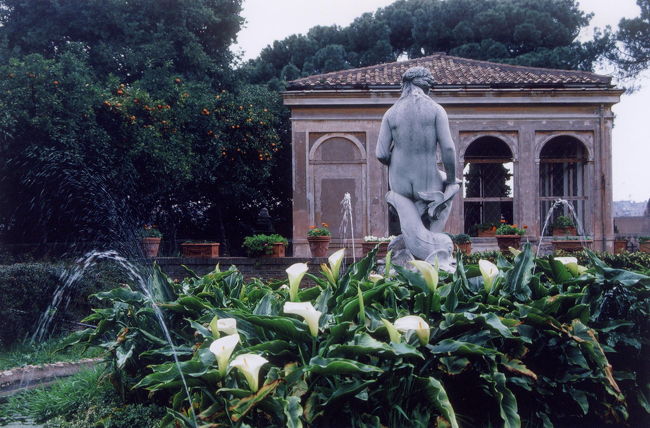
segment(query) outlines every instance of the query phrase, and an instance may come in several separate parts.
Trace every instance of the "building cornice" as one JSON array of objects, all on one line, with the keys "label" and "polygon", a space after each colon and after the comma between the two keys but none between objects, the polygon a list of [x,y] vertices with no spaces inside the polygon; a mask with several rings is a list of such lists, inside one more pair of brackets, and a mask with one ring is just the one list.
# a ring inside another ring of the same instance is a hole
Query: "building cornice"
[{"label": "building cornice", "polygon": [[[618,103],[624,91],[616,88],[594,88],[583,87],[579,88],[532,88],[528,89],[516,88],[439,88],[431,90],[430,95],[437,102],[444,105],[465,104],[497,105],[502,104],[597,104],[612,105]],[[374,89],[289,90],[282,93],[284,104],[290,107],[323,106],[385,106],[392,105],[400,95],[400,88],[378,88]]]}]

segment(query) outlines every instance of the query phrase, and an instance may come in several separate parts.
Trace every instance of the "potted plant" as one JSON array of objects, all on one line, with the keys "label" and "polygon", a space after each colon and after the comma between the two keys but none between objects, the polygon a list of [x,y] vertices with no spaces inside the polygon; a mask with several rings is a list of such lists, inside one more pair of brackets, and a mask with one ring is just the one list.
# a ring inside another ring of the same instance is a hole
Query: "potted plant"
[{"label": "potted plant", "polygon": [[553,246],[554,250],[562,250],[570,252],[580,251],[584,248],[590,248],[593,241],[590,236],[585,236],[584,238],[577,236],[564,236],[562,237],[556,237],[551,241]]},{"label": "potted plant", "polygon": [[322,223],[321,227],[311,226],[309,232],[308,230],[307,239],[309,244],[312,257],[326,257],[330,242],[331,238],[331,234],[326,223]]},{"label": "potted plant", "polygon": [[460,250],[463,254],[468,255],[471,253],[471,237],[467,234],[461,233],[463,234],[452,235],[451,237],[454,244],[455,249]]},{"label": "potted plant", "polygon": [[518,228],[516,224],[512,225],[506,224],[508,223],[503,223],[496,229],[495,234],[497,239],[497,243],[500,249],[503,253],[507,253],[510,247],[517,249],[519,249],[521,240],[521,236],[525,234],[526,225],[524,228]]},{"label": "potted plant", "polygon": [[249,257],[285,257],[285,248],[288,243],[287,239],[277,234],[266,235],[264,234],[256,234],[256,235],[245,237],[243,245]]},{"label": "potted plant", "polygon": [[624,252],[627,251],[627,246],[628,240],[624,237],[620,236],[616,236],[614,240],[614,254],[619,254]]},{"label": "potted plant", "polygon": [[157,256],[162,238],[162,233],[157,229],[156,225],[152,225],[146,224],[140,232],[140,246],[143,253],[145,257],[151,258]]},{"label": "potted plant", "polygon": [[554,221],[552,227],[552,232],[553,236],[573,236],[577,235],[576,227],[571,217],[567,216],[558,216]]},{"label": "potted plant", "polygon": [[375,257],[381,258],[386,257],[387,252],[389,243],[395,238],[394,236],[382,237],[378,237],[371,235],[365,236],[362,245],[362,249],[364,256],[373,249],[378,245],[379,245],[378,251]]},{"label": "potted plant", "polygon": [[639,240],[639,250],[646,253],[650,253],[650,236],[640,236],[638,242]]},{"label": "potted plant", "polygon": [[219,257],[219,252],[220,244],[215,242],[201,241],[187,241],[180,244],[181,251],[182,257],[193,258],[215,258]]},{"label": "potted plant", "polygon": [[497,227],[496,223],[490,222],[485,222],[487,223],[483,223],[476,225],[478,238],[479,237],[494,237],[496,233]]}]

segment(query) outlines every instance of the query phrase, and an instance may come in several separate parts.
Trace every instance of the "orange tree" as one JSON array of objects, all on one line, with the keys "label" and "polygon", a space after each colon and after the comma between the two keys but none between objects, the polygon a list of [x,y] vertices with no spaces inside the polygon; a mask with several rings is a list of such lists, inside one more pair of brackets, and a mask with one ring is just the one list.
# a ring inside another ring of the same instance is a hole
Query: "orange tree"
[{"label": "orange tree", "polygon": [[103,240],[124,242],[132,235],[124,224],[150,222],[159,223],[165,236],[201,234],[207,238],[237,241],[237,235],[245,235],[261,205],[268,205],[274,216],[287,207],[290,170],[278,165],[278,158],[287,164],[286,125],[277,119],[286,116],[278,95],[258,87],[245,85],[231,67],[233,56],[229,48],[241,24],[241,0],[199,0],[192,2],[168,2],[163,9],[154,0],[52,1],[0,0],[0,106],[0,235],[8,243],[41,242],[70,242]]}]

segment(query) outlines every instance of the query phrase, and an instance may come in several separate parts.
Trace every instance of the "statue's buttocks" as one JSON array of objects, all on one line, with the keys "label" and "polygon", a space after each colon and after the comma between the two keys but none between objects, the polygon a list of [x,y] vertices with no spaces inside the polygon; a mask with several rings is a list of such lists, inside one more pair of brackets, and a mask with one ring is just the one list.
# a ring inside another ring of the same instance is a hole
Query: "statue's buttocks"
[{"label": "statue's buttocks", "polygon": [[[389,191],[387,201],[397,212],[400,220],[402,237],[408,251],[417,258],[426,259],[438,258],[447,270],[453,270],[452,246],[449,237],[441,233],[451,208],[451,200],[459,188],[455,175],[456,156],[446,113],[442,107],[431,99],[426,93],[433,82],[430,72],[422,67],[415,67],[404,73],[402,97],[386,112],[382,121],[376,154],[378,159],[389,166]],[[445,172],[438,170],[436,153],[439,149]]]}]

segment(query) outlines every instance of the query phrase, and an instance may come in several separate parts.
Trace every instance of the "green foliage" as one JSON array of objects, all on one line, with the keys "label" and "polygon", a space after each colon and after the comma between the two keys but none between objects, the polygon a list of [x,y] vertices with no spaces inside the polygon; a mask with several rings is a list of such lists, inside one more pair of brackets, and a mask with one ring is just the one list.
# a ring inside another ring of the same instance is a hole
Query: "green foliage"
[{"label": "green foliage", "polygon": [[287,239],[277,234],[266,235],[264,234],[256,234],[258,235],[249,236],[244,239],[243,245],[246,251],[249,256],[269,255],[273,253],[273,244],[280,243],[287,245]]},{"label": "green foliage", "polygon": [[0,422],[4,423],[28,418],[40,422],[46,422],[49,428],[85,428],[91,426],[100,426],[106,428],[123,428],[134,427],[153,428],[159,426],[159,421],[164,414],[164,409],[154,404],[124,404],[117,395],[107,379],[102,376],[103,368],[96,368],[82,371],[47,388],[36,389],[13,396],[0,406]]},{"label": "green foliage", "polygon": [[484,222],[486,223],[481,223],[475,226],[479,230],[485,231],[493,229],[496,230],[496,229],[499,225],[498,223],[492,222]]},{"label": "green foliage", "polygon": [[471,237],[467,234],[458,234],[452,236],[452,241],[457,244],[462,244],[471,243]]},{"label": "green foliage", "polygon": [[19,343],[4,349],[0,353],[0,371],[27,365],[36,365],[66,361],[76,361],[82,358],[90,358],[99,355],[99,350],[96,348],[89,349],[81,346],[74,346],[61,349],[65,343],[61,338],[55,338],[39,343]]},{"label": "green foliage", "polygon": [[650,241],[650,237],[648,236],[643,236],[639,237],[639,239],[640,244],[641,243],[645,243],[649,241]]},{"label": "green foliage", "polygon": [[[289,294],[279,283],[245,282],[235,267],[175,283],[159,275],[152,281],[169,297],[155,301],[175,341],[181,367],[176,366],[149,300],[142,293],[124,288],[96,295],[99,300],[113,302],[113,309],[99,309],[86,320],[99,326],[74,335],[70,342],[101,344],[107,351],[109,374],[119,389],[136,399],[148,390],[151,398],[170,407],[165,423],[192,426],[187,396],[180,386],[183,373],[198,420],[206,424],[265,426],[429,426],[435,421],[440,426],[492,426],[599,426],[609,423],[637,425],[648,416],[646,396],[647,373],[643,371],[647,350],[649,277],[609,267],[589,252],[589,269],[572,272],[564,264],[549,258],[535,260],[529,244],[519,255],[509,260],[498,256],[498,277],[487,291],[477,265],[465,265],[460,257],[456,274],[440,273],[438,288],[429,289],[420,275],[403,269],[374,283],[367,278],[376,266],[374,250],[332,282],[313,277],[317,287],[299,292],[297,300],[313,304],[314,310],[320,312],[318,332],[313,337],[301,316],[288,315],[282,310]],[[269,361],[262,368],[259,391],[251,393],[248,383],[235,368],[221,373],[209,348],[216,335],[211,326],[215,319],[234,318],[240,342],[232,355],[261,354]],[[419,315],[418,330],[426,323],[428,341],[411,329],[390,339],[388,326],[407,315]]]},{"label": "green foliage", "polygon": [[[39,318],[48,308],[53,299],[53,295],[56,289],[66,278],[65,266],[61,264],[56,265],[43,263],[16,263],[18,264],[0,266],[0,317],[3,321],[3,327],[0,331],[0,348],[6,349],[14,343],[22,341],[34,332]],[[89,313],[92,302],[89,301],[88,296],[99,291],[113,288],[123,279],[122,275],[109,266],[98,266],[96,270],[88,271],[75,285],[74,293],[65,311],[57,320],[62,318],[71,321],[78,321]],[[60,324],[57,329],[69,329],[69,324]]]},{"label": "green foliage", "polygon": [[496,235],[524,235],[525,233],[525,229],[521,228],[519,228],[515,225],[511,225],[503,223],[496,230]]},{"label": "green foliage", "polygon": [[154,226],[156,225],[145,225],[141,231],[141,236],[144,237],[162,238],[162,233]]},{"label": "green foliage", "polygon": [[[34,5],[22,0],[2,0],[0,4],[0,39],[5,43],[0,68],[0,129],[3,141],[3,155],[0,164],[0,223],[4,225],[3,240],[13,244],[74,241],[81,247],[112,246],[135,239],[137,225],[155,221],[172,243],[177,235],[209,237],[225,244],[241,241],[248,225],[253,224],[261,205],[268,205],[272,215],[285,223],[290,216],[290,170],[285,166],[289,160],[287,112],[278,93],[244,83],[230,68],[233,57],[230,48],[242,21],[240,0],[200,0],[189,2],[172,2],[161,8],[155,0],[65,1],[44,1]],[[226,228],[228,222],[239,226]]]},{"label": "green foliage", "polygon": [[310,229],[307,234],[308,237],[331,236],[331,233],[326,223],[321,223],[323,224],[319,227],[314,226],[310,227]]},{"label": "green foliage", "polygon": [[609,55],[609,59],[613,61],[618,67],[618,72],[620,76],[627,79],[635,77],[650,66],[650,3],[646,0],[636,0],[641,12],[639,16],[634,18],[624,18],[620,20],[618,32],[613,36],[619,44],[620,48]]},{"label": "green foliage", "polygon": [[367,13],[357,18],[348,27],[320,26],[311,28],[306,35],[293,35],[268,45],[257,58],[248,62],[244,68],[253,82],[266,83],[274,79],[290,79],[303,76],[394,61],[403,54],[415,58],[439,52],[469,58],[529,66],[592,71],[596,60],[615,49],[610,31],[596,34],[592,40],[583,43],[577,40],[580,30],[588,25],[591,16],[579,10],[577,1],[484,0],[480,2],[461,0],[400,0],[373,13]]},{"label": "green foliage", "polygon": [[563,216],[559,216],[554,220],[553,225],[554,228],[565,228],[574,227],[575,225],[571,217],[561,215]]}]

